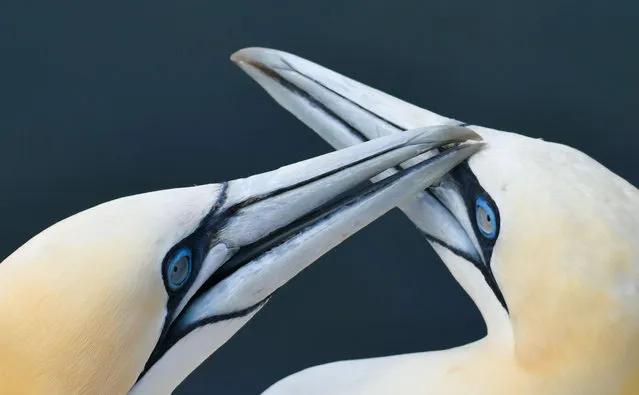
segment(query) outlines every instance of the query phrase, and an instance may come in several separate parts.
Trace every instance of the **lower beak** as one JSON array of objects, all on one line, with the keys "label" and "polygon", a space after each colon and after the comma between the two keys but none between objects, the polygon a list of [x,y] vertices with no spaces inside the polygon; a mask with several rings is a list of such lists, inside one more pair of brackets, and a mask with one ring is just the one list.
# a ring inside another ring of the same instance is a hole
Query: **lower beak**
[{"label": "lower beak", "polygon": [[[274,171],[226,183],[218,200],[218,207],[205,219],[203,235],[209,247],[199,272],[182,304],[176,309],[149,360],[142,376],[156,363],[170,360],[165,354],[181,355],[179,351],[172,352],[173,347],[196,329],[223,321],[244,323],[261,307],[276,290],[321,256],[411,195],[433,183],[482,147],[481,143],[464,144],[468,140],[478,140],[478,136],[469,129],[455,126],[438,126],[385,137],[278,169]],[[360,187],[369,179],[432,149],[441,149],[439,154],[371,185]],[[228,332],[224,339],[201,352],[200,360],[189,361],[181,367],[186,375],[229,337]],[[193,344],[187,346],[196,350],[200,346]]]}]

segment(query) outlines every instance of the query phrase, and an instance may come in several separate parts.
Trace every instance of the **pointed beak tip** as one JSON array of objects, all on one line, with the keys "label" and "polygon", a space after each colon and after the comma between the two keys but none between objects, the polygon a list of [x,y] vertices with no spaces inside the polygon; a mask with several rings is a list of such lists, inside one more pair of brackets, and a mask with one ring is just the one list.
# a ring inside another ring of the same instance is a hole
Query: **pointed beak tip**
[{"label": "pointed beak tip", "polygon": [[273,69],[277,68],[280,63],[280,56],[279,51],[260,47],[248,47],[239,50],[232,54],[230,58],[236,65],[253,78],[259,81],[258,77],[264,74],[273,76],[274,72]]},{"label": "pointed beak tip", "polygon": [[251,64],[256,64],[272,62],[276,58],[282,55],[283,52],[276,50],[263,47],[246,47],[237,51],[231,55],[230,59],[235,63],[242,64],[242,63]]},{"label": "pointed beak tip", "polygon": [[483,138],[478,133],[471,129],[467,127],[463,126],[458,126],[453,128],[449,129],[447,133],[451,136],[451,139],[461,143],[468,141],[483,141]]},{"label": "pointed beak tip", "polygon": [[467,127],[445,124],[432,126],[415,129],[416,132],[422,131],[409,140],[410,142],[416,144],[436,141],[443,145],[469,142],[470,141],[482,141],[483,139],[478,133]]},{"label": "pointed beak tip", "polygon": [[474,131],[468,128],[464,128],[470,131],[469,132],[467,135],[467,140],[471,140],[481,142],[479,141],[483,141],[483,137]]},{"label": "pointed beak tip", "polygon": [[250,47],[246,48],[244,48],[237,51],[232,54],[230,58],[232,62],[233,62],[239,65],[243,63],[250,63],[252,60],[251,53],[256,48]]}]

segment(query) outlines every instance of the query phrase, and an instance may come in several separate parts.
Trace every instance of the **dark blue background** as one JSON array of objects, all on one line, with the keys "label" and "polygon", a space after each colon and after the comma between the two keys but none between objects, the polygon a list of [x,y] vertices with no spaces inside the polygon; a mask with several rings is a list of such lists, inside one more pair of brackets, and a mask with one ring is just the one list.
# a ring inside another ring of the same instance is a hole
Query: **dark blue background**
[{"label": "dark blue background", "polygon": [[[565,143],[581,149],[633,183],[639,181],[638,137],[636,122],[639,86],[638,23],[639,3],[628,1],[476,1],[472,0],[230,1],[82,1],[4,0],[0,2],[0,182],[2,186],[0,255],[6,256],[33,235],[54,222],[105,200],[145,191],[238,178],[332,151],[322,140],[278,106],[253,81],[228,60],[231,53],[245,46],[266,46],[293,52],[416,104],[465,121]],[[412,226],[396,209],[340,246],[286,286],[254,320],[181,385],[178,394],[256,394],[281,377],[311,365],[334,360],[447,348],[479,338],[486,331],[477,310]]]}]

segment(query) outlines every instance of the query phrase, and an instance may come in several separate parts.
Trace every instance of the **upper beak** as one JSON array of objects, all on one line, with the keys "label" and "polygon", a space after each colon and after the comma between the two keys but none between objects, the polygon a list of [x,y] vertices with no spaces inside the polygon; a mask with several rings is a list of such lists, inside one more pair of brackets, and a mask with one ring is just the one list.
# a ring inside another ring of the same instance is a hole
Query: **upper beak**
[{"label": "upper beak", "polygon": [[[439,115],[399,99],[307,60],[286,52],[263,48],[245,48],[230,57],[280,104],[317,133],[335,148],[339,149],[419,127],[439,125],[468,125],[459,121]],[[434,241],[476,263],[483,262],[484,258],[471,228],[467,210],[459,194],[459,181],[454,180],[452,176],[446,174],[437,186],[419,192],[401,202],[399,207],[430,241]],[[429,155],[427,154],[403,164],[404,168]],[[387,171],[384,176],[393,173]]]},{"label": "upper beak", "polygon": [[459,125],[460,122],[431,112],[399,99],[295,55],[281,51],[264,48],[246,48],[234,53],[231,59],[257,82],[281,105],[314,130],[335,148],[339,149],[383,136],[420,127],[439,125]]},{"label": "upper beak", "polygon": [[[479,136],[469,129],[456,126],[437,126],[389,136],[281,168],[277,170],[224,184],[215,209],[204,219],[200,233],[206,248],[199,272],[174,313],[167,320],[167,324],[142,376],[179,342],[195,329],[220,321],[248,317],[260,308],[277,289],[332,248],[395,206],[405,198],[430,185],[481,148],[481,143],[463,144],[468,140],[478,140]],[[432,149],[442,149],[437,155],[364,188],[359,187],[365,181]],[[181,366],[187,374],[202,361],[188,361],[196,366]],[[215,351],[205,348],[202,359]]]}]

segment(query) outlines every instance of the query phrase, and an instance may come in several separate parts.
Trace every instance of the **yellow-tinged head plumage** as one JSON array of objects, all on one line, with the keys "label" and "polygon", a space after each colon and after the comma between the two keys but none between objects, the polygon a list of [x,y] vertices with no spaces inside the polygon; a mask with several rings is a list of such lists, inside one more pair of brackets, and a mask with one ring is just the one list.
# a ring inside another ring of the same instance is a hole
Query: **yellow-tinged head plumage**
[{"label": "yellow-tinged head plumage", "polygon": [[31,239],[0,264],[0,394],[80,394],[168,394],[206,358],[248,321],[279,287],[339,243],[396,205],[398,201],[430,184],[481,148],[481,144],[456,144],[430,160],[358,192],[352,189],[370,178],[431,149],[479,138],[467,128],[447,127],[428,128],[328,154],[262,174],[225,183],[160,191],[122,198],[89,209],[57,223]]},{"label": "yellow-tinged head plumage", "polygon": [[[108,393],[126,393],[135,381],[156,343],[164,323],[168,298],[159,264],[171,247],[197,228],[199,223],[212,207],[220,191],[219,184],[201,187],[163,191],[128,197],[106,203],[63,220],[30,240],[0,264],[0,350],[1,393],[28,393],[67,394],[80,392],[89,394]],[[29,391],[21,391],[24,385]]]},{"label": "yellow-tinged head plumage", "polygon": [[549,373],[565,376],[589,372],[593,374],[606,370],[621,374],[625,369],[632,369],[627,374],[633,376],[639,367],[639,272],[639,248],[636,243],[639,233],[639,190],[582,152],[563,145],[480,127],[473,127],[489,144],[488,148],[469,160],[469,167],[494,201],[499,213],[499,232],[489,264],[508,307],[516,358],[523,368],[532,372]]}]

